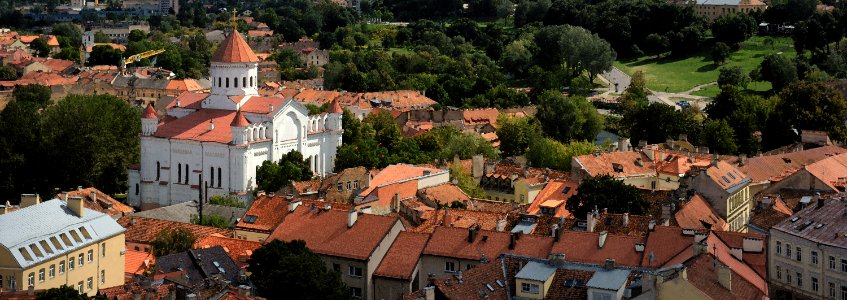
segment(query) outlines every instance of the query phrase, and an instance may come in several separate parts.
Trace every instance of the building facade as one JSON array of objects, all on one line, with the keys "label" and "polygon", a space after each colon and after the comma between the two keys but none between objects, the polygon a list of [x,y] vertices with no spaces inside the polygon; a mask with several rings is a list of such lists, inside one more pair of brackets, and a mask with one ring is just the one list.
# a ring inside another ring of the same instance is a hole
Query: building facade
[{"label": "building facade", "polygon": [[342,130],[341,109],[337,102],[332,103],[328,112],[310,116],[307,108],[293,100],[280,97],[263,97],[258,95],[257,67],[259,60],[238,32],[234,31],[224,41],[212,58],[211,73],[211,93],[183,93],[167,106],[167,115],[160,119],[156,111],[149,105],[142,118],[141,163],[138,169],[129,171],[130,191],[128,197],[129,204],[145,208],[152,208],[199,199],[200,186],[208,185],[208,195],[236,194],[246,201],[257,185],[256,171],[265,160],[277,161],[289,151],[298,151],[309,160],[314,174],[322,177],[333,170],[336,148],[341,145]]},{"label": "building facade", "polygon": [[55,288],[65,285],[72,287],[81,293],[94,296],[99,289],[124,285],[124,229],[108,215],[85,208],[83,199],[78,197],[70,197],[67,202],[56,199],[41,203],[35,202],[14,212],[0,215],[0,227],[8,229],[0,235],[0,290],[39,290]]},{"label": "building facade", "polygon": [[707,200],[718,213],[729,225],[729,231],[747,232],[746,224],[748,223],[753,205],[749,187],[751,179],[734,167],[727,163],[722,161],[714,161],[710,167],[691,172],[695,175],[690,178],[691,188],[699,193]]}]

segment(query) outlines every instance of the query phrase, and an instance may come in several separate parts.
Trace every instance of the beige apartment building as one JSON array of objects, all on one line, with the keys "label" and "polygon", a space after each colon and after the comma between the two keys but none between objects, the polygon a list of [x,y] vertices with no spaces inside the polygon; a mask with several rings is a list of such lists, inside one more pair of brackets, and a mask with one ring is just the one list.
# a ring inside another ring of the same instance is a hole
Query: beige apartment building
[{"label": "beige apartment building", "polygon": [[749,218],[753,203],[749,188],[751,181],[749,177],[731,165],[723,161],[719,161],[715,160],[709,168],[702,168],[693,172],[690,187],[702,195],[729,225],[729,231],[746,232]]},{"label": "beige apartment building", "polygon": [[818,197],[817,201],[770,229],[768,260],[768,274],[770,279],[771,295],[778,299],[847,299],[847,238],[844,234],[847,227],[847,200],[842,197],[828,198]]},{"label": "beige apartment building", "polygon": [[40,290],[54,288],[66,285],[73,287],[81,293],[94,296],[99,289],[124,285],[124,228],[108,215],[85,208],[81,197],[72,197],[65,201],[55,199],[41,203],[37,195],[23,195],[21,205],[21,209],[7,214],[0,215],[0,228],[5,228],[0,236],[0,290]]}]

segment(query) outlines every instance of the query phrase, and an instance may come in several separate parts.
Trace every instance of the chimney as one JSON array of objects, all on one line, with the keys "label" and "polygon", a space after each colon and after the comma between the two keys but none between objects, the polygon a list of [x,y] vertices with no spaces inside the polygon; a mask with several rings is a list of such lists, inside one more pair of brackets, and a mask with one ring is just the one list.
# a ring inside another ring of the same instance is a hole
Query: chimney
[{"label": "chimney", "polygon": [[510,239],[508,247],[508,249],[512,250],[515,249],[516,243],[516,237],[517,233],[511,233],[510,235]]},{"label": "chimney", "polygon": [[554,241],[558,241],[558,233],[559,225],[557,224],[553,224],[551,227],[551,236],[554,237]]},{"label": "chimney", "polygon": [[719,283],[726,289],[731,291],[731,283],[732,273],[731,269],[727,266],[722,264],[719,264],[716,268]]},{"label": "chimney", "polygon": [[744,236],[742,245],[744,253],[745,252],[755,252],[760,253],[762,252],[764,247],[763,242],[763,240],[759,238],[745,237]]},{"label": "chimney", "polygon": [[496,230],[499,232],[501,232],[505,230],[506,224],[506,220],[504,219],[498,219],[496,225]]},{"label": "chimney", "polygon": [[693,251],[695,256],[698,255],[709,252],[708,251],[708,244],[704,242],[694,242],[693,245]]},{"label": "chimney", "polygon": [[355,208],[351,208],[349,212],[348,213],[347,227],[350,228],[356,223],[358,214]]},{"label": "chimney", "polygon": [[816,196],[817,198],[817,207],[815,208],[819,209],[823,207],[824,207],[825,203],[825,199],[824,197]]},{"label": "chimney", "polygon": [[474,226],[472,226],[468,228],[468,243],[473,243],[477,233],[477,228]]},{"label": "chimney", "polygon": [[238,295],[241,297],[249,298],[251,295],[250,291],[250,287],[246,285],[239,285],[238,288]]},{"label": "chimney", "polygon": [[629,213],[624,213],[623,216],[623,227],[628,227],[629,221]]},{"label": "chimney", "polygon": [[672,209],[671,205],[667,204],[669,205],[662,205],[661,215],[661,219],[670,219],[671,217]]},{"label": "chimney", "polygon": [[563,266],[565,262],[566,256],[564,253],[551,253],[548,257],[549,262],[554,266],[557,267],[561,267]]},{"label": "chimney", "polygon": [[423,288],[424,300],[435,300],[435,290],[434,292],[435,287],[433,286],[428,286]]},{"label": "chimney", "polygon": [[95,203],[97,202],[97,195],[95,190],[94,192],[93,188],[91,192],[90,190],[89,198]]},{"label": "chimney", "polygon": [[615,269],[615,259],[609,258],[608,257],[605,261],[604,268],[605,270],[609,271]]},{"label": "chimney", "polygon": [[84,217],[84,202],[82,198],[80,197],[69,197],[67,203],[67,207],[79,217],[81,218]]},{"label": "chimney", "polygon": [[364,206],[366,207],[362,207],[359,212],[361,213],[359,214],[372,214],[372,207],[370,206]]},{"label": "chimney", "polygon": [[209,125],[209,131],[210,131],[215,129],[214,122],[213,120],[210,120]]},{"label": "chimney", "polygon": [[648,229],[649,231],[653,231],[654,230],[656,225],[656,221],[654,220],[650,220],[648,224]]},{"label": "chimney", "polygon": [[288,205],[288,211],[291,212],[295,211],[297,207],[299,207],[302,203],[302,201],[300,200],[293,200],[295,201],[290,201]]},{"label": "chimney", "polygon": [[593,212],[588,212],[586,222],[587,223],[586,227],[586,231],[591,232],[593,232],[596,225],[597,220],[596,219]]},{"label": "chimney", "polygon": [[607,231],[603,231],[599,233],[598,240],[598,246],[599,248],[603,248],[604,245],[608,234]]},{"label": "chimney", "polygon": [[443,226],[452,227],[452,217],[453,216],[449,215],[449,208],[444,207],[443,221],[442,224]]},{"label": "chimney", "polygon": [[19,206],[21,208],[23,208],[35,205],[40,204],[41,200],[39,195],[37,194],[22,194]]},{"label": "chimney", "polygon": [[175,103],[175,107],[177,107],[177,108],[181,106],[181,103],[179,99],[176,99]]},{"label": "chimney", "polygon": [[273,104],[268,104],[268,108],[269,112],[273,112],[274,108]]},{"label": "chimney", "polygon": [[401,198],[399,193],[395,193],[394,197],[393,198],[393,210],[395,211],[399,211],[400,209]]},{"label": "chimney", "polygon": [[10,212],[9,211],[11,207],[10,201],[7,200],[3,209],[2,214],[6,214]]}]

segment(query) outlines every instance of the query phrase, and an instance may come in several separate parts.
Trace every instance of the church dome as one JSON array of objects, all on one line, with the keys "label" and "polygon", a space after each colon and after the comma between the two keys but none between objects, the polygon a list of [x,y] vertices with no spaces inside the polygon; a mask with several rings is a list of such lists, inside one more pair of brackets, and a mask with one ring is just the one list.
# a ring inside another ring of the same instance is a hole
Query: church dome
[{"label": "church dome", "polygon": [[258,58],[244,39],[236,29],[231,34],[226,37],[212,57],[211,62],[233,63],[259,62]]}]

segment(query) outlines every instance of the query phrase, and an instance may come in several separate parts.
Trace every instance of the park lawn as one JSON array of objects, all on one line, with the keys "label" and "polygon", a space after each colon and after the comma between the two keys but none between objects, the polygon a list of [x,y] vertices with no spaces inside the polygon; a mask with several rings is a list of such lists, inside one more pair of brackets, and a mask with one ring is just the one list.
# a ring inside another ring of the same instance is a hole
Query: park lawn
[{"label": "park lawn", "polygon": [[[762,92],[770,91],[771,87],[770,82],[763,81],[761,82],[752,82],[747,86],[746,91],[758,94],[762,94]],[[713,98],[717,96],[720,92],[720,88],[716,85],[711,85],[699,90],[691,93],[691,95],[708,97]]]},{"label": "park lawn", "polygon": [[[747,72],[755,69],[768,54],[781,52],[791,57],[796,55],[792,40],[786,37],[773,37],[775,42],[773,47],[764,45],[765,37],[755,36],[744,42],[739,50],[733,53],[724,65],[718,66],[713,63],[710,53],[710,46],[705,47],[702,51],[686,58],[661,58],[657,60],[654,56],[647,56],[631,61],[617,61],[613,64],[626,73],[631,75],[637,71],[644,72],[648,88],[654,91],[667,92],[687,92],[696,86],[716,81],[719,67],[734,66],[740,66]],[[717,95],[718,87],[708,87],[703,90],[694,93],[695,95],[712,96]]]}]

